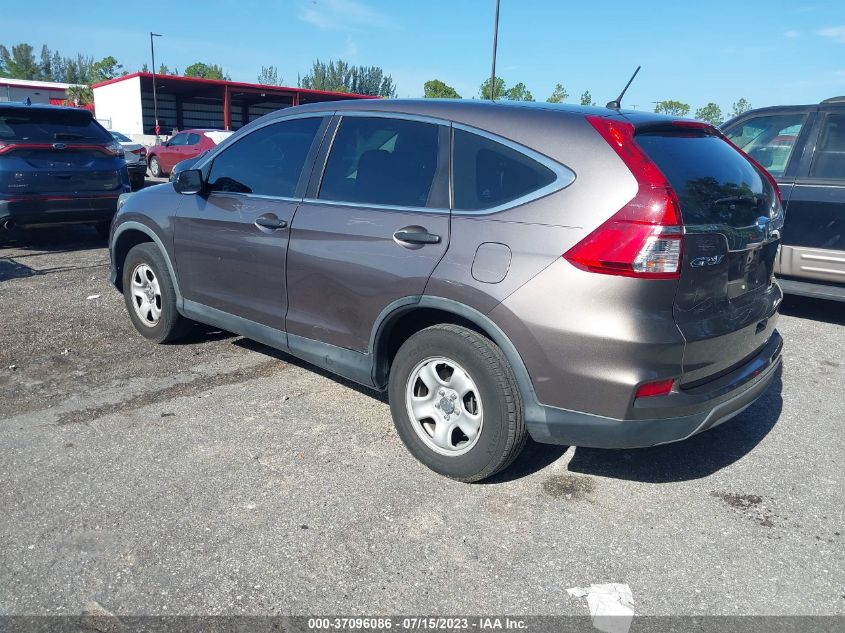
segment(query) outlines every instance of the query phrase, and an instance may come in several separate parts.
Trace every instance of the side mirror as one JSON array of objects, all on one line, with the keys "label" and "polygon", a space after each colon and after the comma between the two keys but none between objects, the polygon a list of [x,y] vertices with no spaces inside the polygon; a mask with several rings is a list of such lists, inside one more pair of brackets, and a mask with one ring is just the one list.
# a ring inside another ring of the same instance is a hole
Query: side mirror
[{"label": "side mirror", "polygon": [[187,195],[200,193],[203,189],[204,184],[201,170],[195,169],[188,169],[178,173],[174,181],[174,188],[178,193]]}]

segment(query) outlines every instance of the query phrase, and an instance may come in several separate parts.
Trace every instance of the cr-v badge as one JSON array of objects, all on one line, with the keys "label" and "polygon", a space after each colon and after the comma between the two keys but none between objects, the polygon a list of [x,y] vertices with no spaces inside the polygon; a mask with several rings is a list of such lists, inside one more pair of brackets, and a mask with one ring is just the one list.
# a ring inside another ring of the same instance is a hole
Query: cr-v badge
[{"label": "cr-v badge", "polygon": [[724,258],[723,253],[718,255],[708,256],[699,257],[691,260],[690,265],[697,268],[716,265],[720,263]]}]

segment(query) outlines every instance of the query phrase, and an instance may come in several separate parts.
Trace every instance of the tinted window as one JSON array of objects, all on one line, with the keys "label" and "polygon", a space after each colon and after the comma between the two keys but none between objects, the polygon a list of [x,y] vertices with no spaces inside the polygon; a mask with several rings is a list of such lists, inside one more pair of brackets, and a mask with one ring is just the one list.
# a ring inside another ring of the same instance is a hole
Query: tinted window
[{"label": "tinted window", "polygon": [[120,142],[132,142],[131,139],[124,135],[118,132],[114,131],[110,131],[110,133],[114,139]]},{"label": "tinted window", "polygon": [[439,163],[439,142],[440,126],[428,123],[386,118],[344,117],[334,140],[322,181],[319,197],[328,200],[415,207],[434,206],[432,193]]},{"label": "tinted window", "polygon": [[319,116],[280,122],[263,127],[245,136],[230,146],[214,159],[209,178],[211,190],[286,197],[294,197],[297,184],[309,151],[322,120]]},{"label": "tinted window", "polygon": [[453,156],[454,208],[464,210],[474,210],[490,208],[512,201],[554,182],[555,174],[552,170],[526,155],[507,146],[482,136],[462,130],[455,130]]},{"label": "tinted window", "polygon": [[803,112],[753,117],[733,125],[725,130],[726,136],[735,144],[774,175],[783,175],[806,116]]},{"label": "tinted window", "polygon": [[93,141],[109,143],[113,140],[106,130],[96,122],[87,110],[51,109],[35,107],[27,108],[0,108],[0,140],[55,142]]},{"label": "tinted window", "polygon": [[638,134],[635,139],[637,143],[657,165],[669,180],[679,199],[684,224],[725,224],[736,227],[753,225],[774,200],[773,188],[751,163],[725,141],[715,136],[673,132]]},{"label": "tinted window", "polygon": [[198,134],[192,133],[188,135],[186,145],[195,145],[200,142],[200,137]]},{"label": "tinted window", "polygon": [[168,142],[168,146],[182,146],[186,144],[187,138],[187,134],[180,133],[171,137]]},{"label": "tinted window", "polygon": [[845,180],[845,114],[829,114],[826,118],[818,141],[810,173],[810,177]]}]

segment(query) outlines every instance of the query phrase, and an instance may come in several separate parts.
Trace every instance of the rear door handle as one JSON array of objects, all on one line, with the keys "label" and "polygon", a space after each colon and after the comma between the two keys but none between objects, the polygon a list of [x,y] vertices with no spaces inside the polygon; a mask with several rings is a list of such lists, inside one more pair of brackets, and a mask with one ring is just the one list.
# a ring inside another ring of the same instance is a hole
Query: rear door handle
[{"label": "rear door handle", "polygon": [[255,225],[259,227],[274,230],[284,228],[287,226],[287,222],[274,216],[261,216],[254,221]]},{"label": "rear door handle", "polygon": [[439,235],[432,234],[425,231],[421,232],[405,230],[399,230],[392,235],[396,240],[408,243],[419,244],[435,244],[440,243],[441,239]]}]

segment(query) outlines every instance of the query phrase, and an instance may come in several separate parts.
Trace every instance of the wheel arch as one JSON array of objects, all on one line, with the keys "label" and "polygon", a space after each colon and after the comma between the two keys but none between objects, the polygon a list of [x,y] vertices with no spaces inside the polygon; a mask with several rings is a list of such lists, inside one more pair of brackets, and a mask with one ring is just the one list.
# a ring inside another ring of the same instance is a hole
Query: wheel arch
[{"label": "wheel arch", "polygon": [[427,327],[440,323],[450,323],[467,327],[485,336],[497,344],[509,361],[523,397],[526,408],[533,406],[537,401],[532,382],[524,362],[508,336],[488,317],[476,309],[456,301],[440,297],[424,296],[404,298],[390,304],[380,315],[372,337],[371,350],[373,357],[373,382],[380,389],[387,384],[391,363],[401,344],[415,333]]},{"label": "wheel arch", "polygon": [[122,283],[123,267],[127,254],[135,246],[142,243],[154,243],[161,253],[167,266],[176,295],[177,305],[181,311],[183,301],[178,279],[175,273],[175,269],[167,250],[160,238],[154,231],[144,224],[134,221],[127,221],[119,226],[115,231],[111,247],[112,271],[113,283],[118,290],[123,291]]}]

